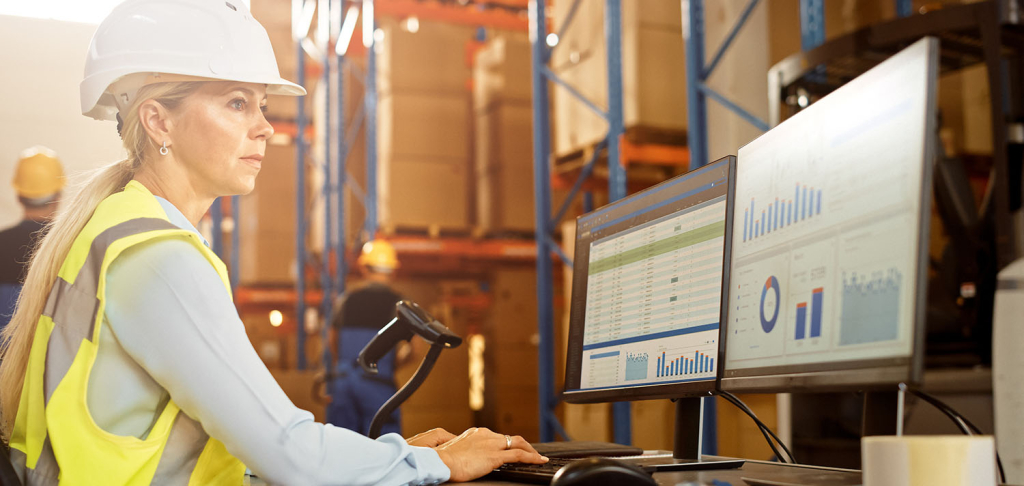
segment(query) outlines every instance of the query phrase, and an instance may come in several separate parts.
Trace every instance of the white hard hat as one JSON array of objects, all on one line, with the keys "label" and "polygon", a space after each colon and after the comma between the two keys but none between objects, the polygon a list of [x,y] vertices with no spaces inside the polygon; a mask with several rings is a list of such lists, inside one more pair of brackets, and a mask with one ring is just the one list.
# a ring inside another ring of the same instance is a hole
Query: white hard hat
[{"label": "white hard hat", "polygon": [[154,82],[188,80],[222,80],[266,84],[268,94],[301,96],[307,93],[303,87],[281,78],[271,43],[265,29],[252,16],[243,2],[239,0],[127,0],[118,6],[102,21],[92,39],[86,60],[84,78],[80,85],[82,113],[96,119],[114,120],[118,109],[128,107],[138,89]]}]

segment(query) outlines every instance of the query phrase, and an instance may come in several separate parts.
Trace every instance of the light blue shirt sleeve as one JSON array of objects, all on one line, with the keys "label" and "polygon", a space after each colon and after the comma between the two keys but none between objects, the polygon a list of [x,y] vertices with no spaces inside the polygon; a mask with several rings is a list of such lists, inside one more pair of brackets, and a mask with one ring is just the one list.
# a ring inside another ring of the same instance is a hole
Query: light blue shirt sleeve
[{"label": "light blue shirt sleeve", "polygon": [[182,239],[161,239],[130,248],[113,262],[108,273],[106,314],[111,329],[126,352],[156,380],[187,415],[200,422],[208,434],[224,443],[228,451],[245,463],[254,473],[272,484],[337,485],[380,484],[384,485],[427,484],[448,481],[450,472],[433,449],[409,446],[399,434],[389,434],[374,440],[342,428],[314,422],[312,414],[293,405],[253,349],[241,321],[217,272],[191,243]]}]

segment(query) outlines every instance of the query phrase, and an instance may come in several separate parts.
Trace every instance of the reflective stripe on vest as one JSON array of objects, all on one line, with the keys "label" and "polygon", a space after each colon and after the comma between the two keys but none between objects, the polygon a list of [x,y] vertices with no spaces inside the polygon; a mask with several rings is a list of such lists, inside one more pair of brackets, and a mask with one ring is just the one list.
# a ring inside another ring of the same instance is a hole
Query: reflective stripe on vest
[{"label": "reflective stripe on vest", "polygon": [[76,484],[176,485],[211,484],[242,484],[245,466],[227,452],[220,442],[209,437],[198,423],[182,413],[172,400],[168,401],[143,439],[112,434],[100,428],[89,413],[86,402],[89,374],[96,358],[99,334],[103,331],[103,315],[107,269],[117,256],[131,246],[158,238],[181,238],[192,242],[217,271],[226,285],[228,280],[224,264],[203,244],[197,235],[172,224],[152,194],[134,180],[124,190],[105,199],[76,239],[59,272],[36,328],[11,441],[11,458],[25,485]]}]

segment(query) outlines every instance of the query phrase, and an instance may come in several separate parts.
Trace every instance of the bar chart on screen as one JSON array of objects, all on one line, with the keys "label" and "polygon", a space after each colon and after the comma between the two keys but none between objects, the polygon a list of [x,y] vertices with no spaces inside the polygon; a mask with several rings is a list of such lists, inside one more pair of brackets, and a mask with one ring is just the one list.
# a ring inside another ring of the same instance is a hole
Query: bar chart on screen
[{"label": "bar chart on screen", "polygon": [[807,338],[816,338],[821,336],[822,315],[824,298],[824,288],[817,288],[812,291],[812,306],[810,309],[810,328],[808,333],[808,302],[800,302],[796,304],[796,322],[795,339],[799,340]]},{"label": "bar chart on screen", "polygon": [[675,353],[671,351],[663,351],[657,359],[656,373],[658,377],[675,377],[679,376],[684,377],[704,375],[714,372],[714,356],[700,350],[695,350],[685,354]]},{"label": "bar chart on screen", "polygon": [[744,215],[741,241],[745,242],[771,234],[779,232],[794,225],[821,217],[823,195],[823,190],[797,182],[790,198],[782,197],[775,197],[773,201],[761,202],[751,197],[749,207],[744,207]]}]

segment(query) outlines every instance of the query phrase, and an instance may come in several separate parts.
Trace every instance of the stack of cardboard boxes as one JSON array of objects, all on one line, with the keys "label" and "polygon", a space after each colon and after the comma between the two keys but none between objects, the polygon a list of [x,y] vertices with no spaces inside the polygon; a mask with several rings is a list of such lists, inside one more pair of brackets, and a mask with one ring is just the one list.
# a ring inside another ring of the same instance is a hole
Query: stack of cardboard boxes
[{"label": "stack of cardboard boxes", "polygon": [[536,336],[537,327],[536,272],[531,268],[521,269],[505,269],[494,272],[491,287],[493,300],[485,336],[487,344],[485,354],[485,397],[481,423],[495,430],[521,435],[528,440],[536,441],[538,437],[538,366]]},{"label": "stack of cardboard boxes", "polygon": [[[686,106],[685,61],[681,27],[680,2],[673,0],[646,0],[642,2],[622,2],[622,68],[624,124],[628,132],[643,132],[665,141],[680,140],[686,126],[687,117]],[[604,3],[599,1],[580,2],[570,26],[553,51],[551,67],[560,77],[601,108],[607,108],[607,56],[604,28]],[[556,88],[553,92],[554,154],[560,156],[595,144],[607,134],[607,123],[564,89]],[[571,0],[556,0],[553,4],[553,30],[560,31],[575,3]]]},{"label": "stack of cardboard boxes", "polygon": [[504,34],[495,37],[475,53],[473,69],[473,107],[476,124],[475,128],[477,211],[477,225],[485,234],[497,231],[530,232],[534,227],[533,192],[532,124],[530,44],[525,34]]},{"label": "stack of cardboard boxes", "polygon": [[287,284],[295,281],[296,229],[295,219],[296,209],[296,146],[290,143],[282,145],[268,143],[260,171],[253,192],[240,198],[240,219],[235,226],[240,233],[239,258],[240,268],[231,270],[238,273],[239,281],[244,284]]},{"label": "stack of cardboard boxes", "polygon": [[471,222],[469,186],[471,139],[470,108],[468,87],[470,72],[464,50],[466,43],[472,39],[472,30],[465,27],[421,21],[416,29],[408,29],[409,24],[384,18],[381,22],[377,45],[378,131],[378,210],[380,226],[386,230],[403,229],[467,230]]}]

